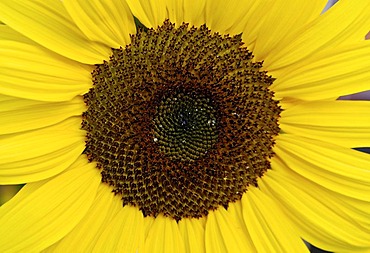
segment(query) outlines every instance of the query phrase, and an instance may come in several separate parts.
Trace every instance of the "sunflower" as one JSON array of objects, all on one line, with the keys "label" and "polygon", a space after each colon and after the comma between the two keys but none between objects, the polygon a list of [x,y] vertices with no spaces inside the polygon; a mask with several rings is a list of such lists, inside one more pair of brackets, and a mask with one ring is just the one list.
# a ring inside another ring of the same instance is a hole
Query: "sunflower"
[{"label": "sunflower", "polygon": [[337,97],[370,90],[370,44],[364,38],[370,26],[370,5],[368,0],[342,0],[326,13],[321,13],[327,1],[276,0],[272,1],[233,0],[226,3],[221,1],[67,0],[20,1],[2,0],[0,4],[0,56],[0,111],[1,119],[0,184],[26,184],[17,195],[0,208],[0,252],[308,252],[303,240],[330,251],[349,252],[370,251],[370,156],[352,149],[356,147],[368,147],[370,143],[370,103],[365,101],[338,101]]}]

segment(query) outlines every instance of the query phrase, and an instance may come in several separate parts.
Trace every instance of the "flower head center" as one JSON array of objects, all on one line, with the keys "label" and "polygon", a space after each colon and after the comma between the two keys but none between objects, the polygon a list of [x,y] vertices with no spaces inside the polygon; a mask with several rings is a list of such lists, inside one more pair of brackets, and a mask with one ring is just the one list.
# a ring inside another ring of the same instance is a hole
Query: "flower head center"
[{"label": "flower head center", "polygon": [[133,205],[138,207],[145,216],[156,216],[161,213],[177,220],[187,217],[200,217],[221,206],[227,207],[230,202],[239,200],[248,187],[257,185],[257,181],[270,167],[269,159],[273,154],[274,137],[279,133],[278,119],[281,110],[270,89],[273,79],[261,70],[262,63],[253,61],[253,55],[243,44],[240,36],[223,36],[212,32],[204,25],[198,28],[183,24],[177,28],[166,20],[163,25],[156,29],[140,30],[131,37],[131,44],[125,48],[113,49],[110,60],[96,66],[92,74],[94,86],[84,97],[87,109],[83,115],[82,128],[87,131],[85,152],[90,161],[96,161],[101,171],[103,182],[111,185],[114,193],[120,195],[124,205]]},{"label": "flower head center", "polygon": [[194,161],[209,151],[217,141],[218,134],[217,131],[217,112],[210,99],[194,92],[170,94],[161,100],[159,105],[156,109],[156,113],[153,120],[153,128],[154,132],[153,139],[158,144],[159,150],[173,159],[179,159],[185,161]]}]

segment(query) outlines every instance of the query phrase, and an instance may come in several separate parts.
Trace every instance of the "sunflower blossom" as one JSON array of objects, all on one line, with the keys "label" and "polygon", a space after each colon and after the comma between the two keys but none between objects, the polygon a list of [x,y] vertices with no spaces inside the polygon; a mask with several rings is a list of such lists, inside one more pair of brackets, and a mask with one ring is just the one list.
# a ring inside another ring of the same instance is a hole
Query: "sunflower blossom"
[{"label": "sunflower blossom", "polygon": [[257,1],[245,0],[220,1],[80,0],[62,0],[24,1],[0,0],[0,117],[0,184],[26,184],[15,197],[0,207],[0,252],[291,252],[308,252],[304,240],[328,251],[341,252],[370,252],[370,160],[368,155],[357,151],[352,148],[370,146],[370,103],[366,101],[339,101],[338,97],[370,90],[370,41],[363,40],[370,27],[370,4],[368,0],[340,0],[333,8],[321,15],[327,0],[302,1],[292,0]]}]

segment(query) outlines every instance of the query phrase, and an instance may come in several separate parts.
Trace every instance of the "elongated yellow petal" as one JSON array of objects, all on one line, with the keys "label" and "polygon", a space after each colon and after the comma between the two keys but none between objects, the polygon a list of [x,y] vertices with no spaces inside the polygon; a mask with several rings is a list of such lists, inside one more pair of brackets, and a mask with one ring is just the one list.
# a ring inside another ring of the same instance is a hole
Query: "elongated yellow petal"
[{"label": "elongated yellow petal", "polygon": [[[235,21],[240,23],[242,30],[242,40],[245,44],[249,51],[253,51],[257,37],[259,36],[259,30],[263,23],[261,20],[266,16],[270,6],[276,1],[273,0],[267,0],[263,1],[248,1],[247,3],[248,5],[245,12],[242,16],[243,19],[240,21]],[[235,26],[239,28],[239,25]]]},{"label": "elongated yellow petal", "polygon": [[302,102],[288,107],[281,113],[280,126],[283,132],[306,137],[318,139],[347,147],[368,147],[370,144],[370,102],[360,101],[312,101],[310,102]]},{"label": "elongated yellow petal", "polygon": [[146,218],[145,216],[144,223],[145,231],[144,238],[147,238],[148,235],[155,220],[155,218],[151,216],[147,216]]},{"label": "elongated yellow petal", "polygon": [[370,72],[369,74],[370,62],[368,56],[370,53],[370,40],[360,42],[331,49],[319,52],[315,52],[311,57],[296,63],[283,71],[273,73],[277,78],[271,87],[276,93],[276,97],[293,97],[306,100],[335,99],[342,95],[346,95],[363,91],[370,90]]},{"label": "elongated yellow petal", "polygon": [[[41,47],[35,42],[29,39],[6,25],[0,26],[1,58],[4,60],[0,62],[0,75],[5,76],[0,83],[0,89],[14,96],[28,98],[36,100],[53,101],[70,100],[74,96],[86,92],[91,85],[91,75],[92,67],[77,63]],[[29,79],[24,77],[29,74]]]},{"label": "elongated yellow petal", "polygon": [[206,219],[204,218],[196,219],[186,218],[185,219],[181,219],[178,223],[181,234],[184,241],[185,247],[185,252],[192,253],[201,253],[206,252],[205,249],[204,239],[205,239],[204,227],[203,222],[199,219]]},{"label": "elongated yellow petal", "polygon": [[84,110],[86,110],[82,97],[76,97],[70,101],[53,103],[22,99],[0,95],[7,100],[1,99],[0,102],[0,133],[1,135],[36,129],[52,125],[62,121],[70,117],[81,115]]},{"label": "elongated yellow petal", "polygon": [[342,147],[322,141],[287,134],[281,136],[277,139],[277,143],[274,150],[279,158],[285,161],[286,165],[298,173],[320,184],[321,186],[349,197],[365,201],[370,201],[370,160],[369,155],[347,148]]},{"label": "elongated yellow petal", "polygon": [[300,29],[300,35],[290,41],[290,43],[281,48],[281,50],[267,56],[266,56],[265,60],[268,64],[267,69],[271,71],[286,67],[303,59],[315,52],[335,47],[339,45],[344,45],[364,40],[370,26],[370,3],[366,0],[359,0],[354,3],[353,1],[344,0],[339,2],[333,6],[330,10]]},{"label": "elongated yellow petal", "polygon": [[[98,192],[91,206],[86,214],[81,220],[78,225],[62,239],[44,251],[47,252],[93,252],[93,249],[102,233],[109,228],[113,226],[118,226],[122,221],[117,216],[118,213],[122,211],[122,202],[119,197],[112,194],[110,186],[101,183],[97,191]],[[120,235],[123,237],[128,235]],[[115,222],[112,222],[113,218]]]},{"label": "elongated yellow petal", "polygon": [[63,5],[62,1],[47,0],[41,1],[20,1],[4,0],[0,2],[0,20],[1,20],[15,30],[21,33],[45,47],[62,55],[69,58],[83,63],[94,64],[100,63],[110,55],[110,48],[100,43],[88,40],[71,20]]},{"label": "elongated yellow petal", "polygon": [[[265,10],[266,14],[257,19],[262,23],[259,28],[253,52],[257,60],[260,61],[265,60],[264,65],[268,67],[269,65],[268,56],[276,53],[286,46],[289,41],[299,36],[298,32],[301,28],[314,19],[319,17],[319,16],[326,4],[327,0],[304,1],[288,0],[283,1],[272,1]],[[248,29],[244,32],[248,34]]]},{"label": "elongated yellow petal", "polygon": [[[289,173],[289,177],[294,177],[294,180],[303,184],[308,191],[316,192],[320,192],[320,197],[322,194],[325,199],[326,205],[330,207],[337,213],[346,219],[350,219],[360,227],[366,230],[370,231],[369,213],[370,207],[370,202],[361,200],[356,197],[352,197],[354,193],[359,192],[359,189],[356,190],[356,185],[348,185],[347,180],[343,179],[339,176],[331,175],[324,171],[317,169],[317,166],[310,164],[306,164],[301,161],[299,161],[289,152],[286,151],[288,158],[284,157],[286,165],[282,166],[282,161],[278,162],[274,161],[277,165],[273,167],[276,172]],[[345,183],[339,185],[335,191],[330,189],[338,180],[338,179]],[[294,162],[295,166],[291,166]],[[366,191],[367,189],[361,191]]]},{"label": "elongated yellow petal", "polygon": [[0,235],[1,239],[0,248],[0,252],[38,252],[62,238],[78,224],[90,207],[95,197],[100,180],[99,172],[94,168],[94,164],[87,164],[86,156],[82,156],[80,160],[73,165],[71,169],[49,180],[28,184],[22,188],[20,193],[1,207],[0,208]]},{"label": "elongated yellow petal", "polygon": [[77,141],[84,142],[84,131],[80,131],[80,118],[77,117],[73,117],[53,126],[43,129],[25,132],[21,134],[2,135],[0,139],[1,145],[0,164],[6,164],[12,162],[35,157],[55,151],[67,146]]},{"label": "elongated yellow petal", "polygon": [[126,0],[127,4],[129,5],[130,9],[134,16],[138,18],[142,24],[149,28],[157,28],[160,24],[161,26],[167,17],[168,19],[168,13],[166,9],[166,0],[147,1],[145,0]]},{"label": "elongated yellow petal", "polygon": [[59,173],[67,168],[75,161],[82,152],[85,147],[82,142],[77,142],[71,144],[68,146],[59,150],[43,155],[23,160],[8,163],[0,165],[0,184],[21,184],[40,180],[51,177]]},{"label": "elongated yellow petal", "polygon": [[[183,0],[183,22],[188,22],[192,25],[199,26],[205,23],[205,15],[204,10],[206,2],[206,0],[192,1],[194,0]],[[181,21],[180,17],[182,16],[177,15],[178,18],[176,19],[179,24]],[[178,2],[175,0],[168,0],[174,2]],[[177,13],[180,10],[176,10]]]},{"label": "elongated yellow petal", "polygon": [[229,205],[227,209],[227,211],[229,214],[233,219],[242,233],[243,233],[243,238],[245,242],[248,246],[250,250],[250,252],[256,252],[257,250],[248,230],[247,225],[249,225],[245,222],[243,212],[242,201],[240,200],[235,202],[229,203]]},{"label": "elongated yellow petal", "polygon": [[170,253],[174,252],[185,253],[185,245],[182,237],[177,223],[174,219],[166,217],[160,215],[155,218],[151,227],[150,228],[149,233],[145,241],[145,252],[152,253]]},{"label": "elongated yellow petal", "polygon": [[6,40],[11,41],[19,42],[24,43],[30,45],[36,45],[38,44],[25,36],[6,25],[0,25],[0,41]]},{"label": "elongated yellow petal", "polygon": [[311,126],[303,126],[299,124],[286,124],[282,123],[280,126],[283,131],[287,133],[308,138],[314,138],[322,140],[327,142],[334,143],[341,146],[350,148],[361,147],[365,147],[369,146],[370,138],[369,128],[357,127],[348,127],[350,128],[342,127],[333,127]]},{"label": "elongated yellow petal", "polygon": [[[177,27],[182,24],[185,20],[184,19],[184,15],[185,11],[183,7],[184,3],[184,0],[177,0],[179,1],[173,0],[165,0],[163,4],[162,8],[166,8],[168,15],[169,20],[174,23]],[[202,2],[204,1],[199,1]]]},{"label": "elongated yellow petal", "polygon": [[74,97],[83,93],[87,92],[92,85],[91,76],[91,69],[83,65],[60,56],[36,45],[30,45],[16,41],[0,40],[0,54],[2,59],[0,62],[0,85],[1,93],[6,95],[36,100],[47,101],[61,101],[70,100]]},{"label": "elongated yellow petal", "polygon": [[369,128],[370,124],[370,101],[310,101],[308,102],[303,102],[290,106],[282,112],[280,122],[287,124],[300,124],[302,127],[306,125],[309,126],[338,127],[353,128],[358,127]]},{"label": "elongated yellow petal", "polygon": [[242,204],[245,223],[251,236],[257,252],[279,252],[283,253],[288,252],[309,252],[309,251],[290,222],[286,215],[275,202],[258,189],[254,188],[250,188],[244,195],[242,199]]},{"label": "elongated yellow petal", "polygon": [[[337,210],[341,212],[343,216],[348,217],[353,217],[357,225],[368,231],[370,231],[369,213],[370,207],[370,203],[368,202],[359,200],[344,196],[341,194],[333,194],[335,195],[330,198],[330,204]],[[332,194],[332,192],[330,191],[326,191],[327,193]]]},{"label": "elongated yellow petal", "polygon": [[252,252],[252,248],[248,244],[241,227],[222,206],[215,211],[210,212],[207,217],[207,221],[206,225],[205,236],[206,251],[209,252],[219,253],[228,252]]},{"label": "elongated yellow petal", "polygon": [[205,23],[205,14],[204,10],[206,2],[205,0],[196,1],[190,0],[166,0],[162,7],[165,8],[168,13],[168,17],[171,22],[175,23],[176,27],[180,25],[184,22],[190,24],[190,26],[194,25],[198,27]]},{"label": "elongated yellow petal", "polygon": [[93,252],[106,252],[129,253],[134,253],[143,251],[144,235],[144,218],[141,211],[138,210],[138,208],[130,206],[125,206],[116,214],[109,224],[105,224],[105,228],[103,232],[99,237],[95,246],[94,247]]},{"label": "elongated yellow petal", "polygon": [[262,191],[276,200],[285,211],[288,216],[304,239],[323,249],[336,252],[355,252],[370,246],[370,235],[369,231],[359,224],[356,217],[349,217],[335,207],[339,206],[331,204],[338,201],[335,195],[318,184],[309,182],[288,169],[287,166],[277,159],[273,159],[272,166],[273,170],[269,171],[262,179],[259,184]]},{"label": "elongated yellow petal", "polygon": [[84,132],[79,130],[80,122],[80,118],[71,118],[57,124],[46,128],[26,132],[19,134],[12,134],[0,136],[0,182],[4,184],[9,184],[24,183],[44,179],[52,176],[64,170],[75,161],[82,152],[84,148]]},{"label": "elongated yellow petal", "polygon": [[[253,18],[263,18],[259,15],[265,15],[261,8],[257,8],[260,6],[265,4],[260,1],[238,0],[232,0],[227,2],[227,4],[221,1],[206,1],[205,13],[206,21],[206,25],[214,32],[218,32],[222,34],[227,34],[234,35],[242,33],[244,31],[245,23],[249,21],[253,22]],[[256,11],[256,9],[262,11],[255,15],[252,13]],[[249,33],[245,35],[248,37]]]},{"label": "elongated yellow petal", "polygon": [[63,2],[66,9],[76,24],[87,37],[91,40],[100,42],[111,48],[116,48],[123,47],[131,42],[129,35],[136,32],[134,20],[125,1],[123,0],[112,1],[96,0],[67,0]]}]

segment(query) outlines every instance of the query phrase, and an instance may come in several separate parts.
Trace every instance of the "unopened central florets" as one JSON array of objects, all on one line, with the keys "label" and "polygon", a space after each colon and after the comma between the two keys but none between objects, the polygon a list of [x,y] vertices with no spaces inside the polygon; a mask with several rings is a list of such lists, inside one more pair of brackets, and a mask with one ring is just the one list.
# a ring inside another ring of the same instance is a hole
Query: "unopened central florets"
[{"label": "unopened central florets", "polygon": [[120,195],[124,205],[133,205],[138,207],[145,216],[156,216],[161,213],[177,220],[186,217],[200,217],[221,206],[227,207],[230,202],[239,200],[250,185],[257,185],[257,181],[270,167],[269,159],[273,154],[274,137],[279,133],[278,119],[281,110],[269,89],[274,79],[261,70],[262,63],[253,61],[253,55],[244,47],[240,36],[223,36],[212,32],[204,25],[198,28],[184,24],[177,28],[166,20],[163,25],[156,29],[140,30],[131,37],[131,44],[123,48],[113,50],[110,60],[97,66],[92,74],[94,86],[84,97],[88,109],[83,115],[82,128],[87,131],[85,152],[90,161],[96,161],[101,171],[103,182],[112,186],[114,193]]},{"label": "unopened central florets", "polygon": [[218,124],[217,110],[211,102],[209,98],[195,92],[187,92],[185,93],[171,94],[162,99],[156,109],[156,113],[153,120],[154,140],[162,153],[167,155],[171,159],[178,159],[185,162],[195,161],[210,151],[217,141],[218,135],[217,122]]}]

